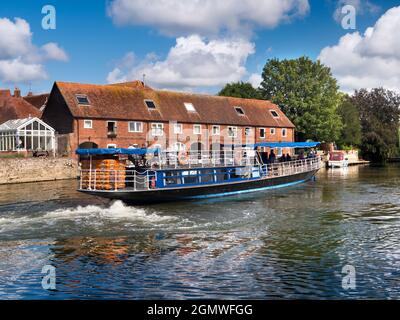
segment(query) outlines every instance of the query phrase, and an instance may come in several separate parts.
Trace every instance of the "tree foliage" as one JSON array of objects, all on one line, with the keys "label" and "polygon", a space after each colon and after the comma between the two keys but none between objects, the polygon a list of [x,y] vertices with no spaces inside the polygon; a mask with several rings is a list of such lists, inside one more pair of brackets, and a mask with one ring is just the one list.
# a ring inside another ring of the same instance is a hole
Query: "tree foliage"
[{"label": "tree foliage", "polygon": [[337,110],[342,122],[342,130],[339,138],[337,144],[340,148],[349,147],[353,147],[360,146],[361,142],[361,125],[359,112],[357,108],[353,103],[348,95],[344,95],[340,104]]},{"label": "tree foliage", "polygon": [[375,88],[370,91],[363,89],[356,91],[351,99],[352,103],[356,106],[359,112],[362,129],[362,133],[361,150],[364,158],[372,161],[379,162],[384,161],[388,158],[397,154],[399,145],[398,135],[400,115],[400,96],[392,91],[381,88]]},{"label": "tree foliage", "polygon": [[238,82],[234,83],[231,83],[226,85],[218,94],[220,96],[227,96],[240,98],[257,99],[262,99],[262,97],[259,91],[253,87],[250,83],[242,82]]},{"label": "tree foliage", "polygon": [[260,90],[264,98],[271,101],[280,106],[282,110],[295,125],[299,140],[310,138],[327,142],[333,142],[339,138],[342,126],[340,117],[337,113],[337,109],[340,102],[340,96],[336,79],[332,75],[330,69],[319,62],[314,62],[307,57],[302,57],[297,59],[287,60],[272,59],[268,60],[264,68],[262,76],[263,80],[261,84]]}]

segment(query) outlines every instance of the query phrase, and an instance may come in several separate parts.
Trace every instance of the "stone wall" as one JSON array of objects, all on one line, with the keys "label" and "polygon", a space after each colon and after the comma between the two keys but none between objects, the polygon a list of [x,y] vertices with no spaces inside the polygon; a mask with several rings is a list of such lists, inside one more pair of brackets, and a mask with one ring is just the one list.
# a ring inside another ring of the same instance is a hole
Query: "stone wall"
[{"label": "stone wall", "polygon": [[8,159],[0,159],[0,184],[46,181],[69,179],[75,179],[78,174],[78,168],[77,161],[67,158],[12,158]]}]

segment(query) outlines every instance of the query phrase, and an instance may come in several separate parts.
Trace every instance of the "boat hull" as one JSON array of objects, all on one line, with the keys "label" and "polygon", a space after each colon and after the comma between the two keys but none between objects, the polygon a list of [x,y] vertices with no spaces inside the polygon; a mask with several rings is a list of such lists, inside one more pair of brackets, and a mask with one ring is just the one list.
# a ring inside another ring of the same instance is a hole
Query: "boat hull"
[{"label": "boat hull", "polygon": [[308,171],[292,175],[275,177],[276,178],[266,178],[229,183],[204,185],[205,186],[196,186],[176,188],[168,188],[140,191],[121,190],[115,191],[93,190],[78,190],[91,195],[112,199],[121,200],[129,204],[138,204],[157,203],[190,200],[211,198],[216,197],[229,196],[237,194],[248,193],[267,190],[269,189],[285,187],[301,183],[312,179],[318,170]]}]

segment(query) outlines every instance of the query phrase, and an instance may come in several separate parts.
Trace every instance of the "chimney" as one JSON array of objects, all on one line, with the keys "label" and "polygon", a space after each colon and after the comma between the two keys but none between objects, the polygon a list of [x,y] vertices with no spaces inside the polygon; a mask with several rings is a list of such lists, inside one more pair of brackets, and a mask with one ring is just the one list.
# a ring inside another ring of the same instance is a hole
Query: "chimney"
[{"label": "chimney", "polygon": [[17,87],[15,87],[14,92],[14,97],[16,98],[20,98],[21,96],[21,92],[19,88]]},{"label": "chimney", "polygon": [[32,91],[29,91],[27,95],[29,97],[33,96],[33,95]]}]

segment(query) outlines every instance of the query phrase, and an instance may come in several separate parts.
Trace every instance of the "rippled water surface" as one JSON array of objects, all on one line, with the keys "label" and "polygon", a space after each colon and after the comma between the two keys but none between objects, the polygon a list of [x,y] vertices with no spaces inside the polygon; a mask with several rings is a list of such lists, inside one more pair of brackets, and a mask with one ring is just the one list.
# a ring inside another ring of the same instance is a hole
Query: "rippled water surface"
[{"label": "rippled water surface", "polygon": [[[92,299],[96,298],[117,299],[152,299],[245,298],[249,299],[338,298],[400,298],[400,166],[393,165],[385,167],[356,167],[319,172],[316,181],[288,188],[245,196],[237,196],[209,201],[130,207],[118,201],[111,202],[75,192],[76,182],[70,181],[0,186],[0,298],[7,299]],[[50,291],[42,289],[42,268],[45,264],[56,267],[56,290]],[[353,265],[356,271],[356,289],[342,289],[342,268],[346,265]]]}]

